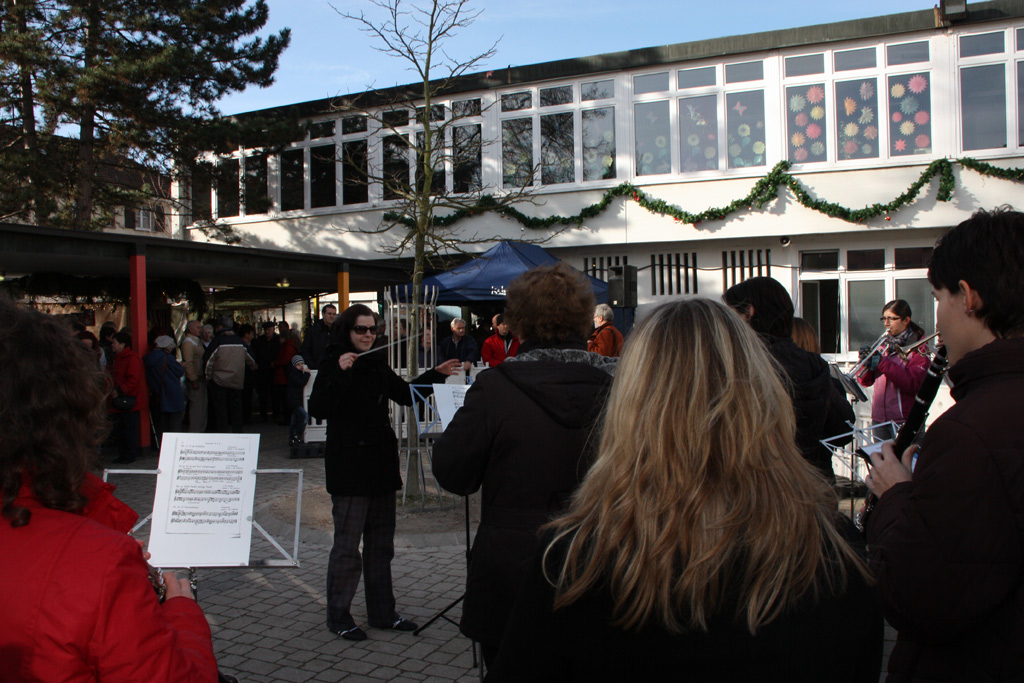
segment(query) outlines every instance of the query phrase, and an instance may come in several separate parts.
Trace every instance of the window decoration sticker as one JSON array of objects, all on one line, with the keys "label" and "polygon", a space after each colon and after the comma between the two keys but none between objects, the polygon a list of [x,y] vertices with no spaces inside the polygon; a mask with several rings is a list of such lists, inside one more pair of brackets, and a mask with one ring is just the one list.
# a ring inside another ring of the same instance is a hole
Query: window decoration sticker
[{"label": "window decoration sticker", "polygon": [[813,84],[786,88],[788,132],[788,159],[794,163],[809,163],[826,161],[826,119],[824,115],[827,108],[824,84]]},{"label": "window decoration sticker", "polygon": [[847,160],[877,158],[879,154],[879,135],[877,79],[871,78],[837,82],[836,87],[837,155],[839,160]]},{"label": "window decoration sticker", "polygon": [[932,153],[931,112],[931,89],[930,74],[925,72],[895,76],[890,76],[888,80],[890,141],[890,155],[900,156]]}]

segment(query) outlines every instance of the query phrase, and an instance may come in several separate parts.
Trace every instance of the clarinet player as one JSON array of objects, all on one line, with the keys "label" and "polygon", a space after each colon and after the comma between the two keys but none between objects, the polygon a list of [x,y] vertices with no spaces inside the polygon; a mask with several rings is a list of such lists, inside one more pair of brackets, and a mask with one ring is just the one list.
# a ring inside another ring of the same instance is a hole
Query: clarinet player
[{"label": "clarinet player", "polygon": [[955,405],[934,421],[924,438],[916,465],[912,467],[915,446],[898,455],[889,444],[872,458],[873,467],[865,482],[879,500],[865,523],[871,566],[879,581],[888,620],[900,632],[889,662],[889,681],[1024,681],[1024,429],[1024,303],[1024,213],[999,210],[977,213],[939,238],[927,271],[937,305],[937,327],[947,351]]},{"label": "clarinet player", "polygon": [[890,421],[900,424],[905,422],[923,381],[929,364],[924,346],[902,357],[894,348],[911,345],[923,339],[925,335],[924,330],[911,320],[911,306],[903,299],[896,299],[884,304],[881,320],[886,329],[888,348],[873,355],[864,373],[857,378],[862,386],[874,386],[872,402],[872,420],[875,424]]}]

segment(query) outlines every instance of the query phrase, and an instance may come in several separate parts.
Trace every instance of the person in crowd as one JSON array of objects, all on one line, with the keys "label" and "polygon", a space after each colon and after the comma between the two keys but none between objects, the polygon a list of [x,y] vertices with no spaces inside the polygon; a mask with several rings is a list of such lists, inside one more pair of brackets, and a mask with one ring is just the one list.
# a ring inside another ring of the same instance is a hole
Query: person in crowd
[{"label": "person in crowd", "polygon": [[595,461],[566,513],[547,526],[540,550],[531,563],[488,681],[700,680],[709,681],[877,681],[881,665],[883,626],[881,606],[862,560],[847,539],[857,537],[850,521],[836,512],[837,497],[795,446],[795,417],[785,387],[763,345],[738,316],[718,302],[697,298],[658,306],[634,331],[622,358],[609,396]]},{"label": "person in crowd", "polygon": [[510,331],[510,327],[506,321],[504,314],[497,314],[495,318],[495,334],[487,338],[484,342],[481,353],[482,359],[490,367],[496,367],[507,359],[515,356],[520,345],[518,337]]},{"label": "person in crowd", "polygon": [[214,325],[211,323],[206,323],[201,327],[200,334],[200,340],[205,350],[211,344],[214,337]]},{"label": "person in crowd", "polygon": [[747,321],[766,346],[769,353],[786,373],[797,420],[797,442],[805,458],[816,465],[829,482],[835,481],[830,452],[819,441],[850,431],[849,423],[855,419],[853,410],[842,390],[832,381],[828,365],[819,355],[805,351],[796,345],[792,338],[794,307],[789,294],[779,282],[769,277],[754,277],[731,287],[724,294],[724,302]]},{"label": "person in crowd", "polygon": [[287,407],[290,411],[289,445],[293,447],[302,443],[308,416],[303,404],[303,397],[304,389],[310,377],[310,370],[306,365],[303,356],[297,354],[292,357],[290,364],[286,369],[288,382],[287,393]]},{"label": "person in crowd", "polygon": [[292,357],[298,353],[298,341],[295,334],[286,321],[280,321],[278,325],[279,339],[279,347],[277,355],[271,362],[274,374],[272,379],[273,387],[272,400],[273,414],[277,416],[277,424],[286,426],[290,424],[290,415],[286,408],[287,384],[286,368],[290,365]]},{"label": "person in crowd", "polygon": [[205,431],[207,423],[207,412],[208,408],[206,379],[203,367],[203,357],[205,349],[200,338],[201,329],[202,325],[199,320],[191,320],[186,327],[186,333],[181,345],[182,364],[185,371],[185,382],[187,403],[188,425],[189,433],[201,433]]},{"label": "person in crowd", "polygon": [[150,409],[158,435],[161,440],[164,432],[180,432],[185,408],[185,398],[181,380],[185,373],[184,367],[175,359],[176,346],[172,337],[162,334],[154,340],[154,348],[143,357],[150,398]]},{"label": "person in crowd", "polygon": [[[2,491],[0,518],[0,615],[0,677],[5,681],[169,681],[184,683],[205,683],[218,680],[210,630],[203,613],[191,596],[188,581],[165,572],[166,600],[160,603],[151,583],[140,545],[125,533],[138,516],[109,493],[110,487],[88,472],[106,429],[104,396],[110,379],[80,345],[68,345],[64,326],[43,314],[19,308],[7,298],[0,297],[0,354],[7,369],[0,376],[0,484]],[[113,342],[128,349],[127,340]]]},{"label": "person in crowd", "polygon": [[[377,330],[371,309],[356,303],[340,314],[333,326],[325,360],[319,371],[308,403],[309,411],[315,418],[327,420],[325,455],[326,488],[331,495],[335,537],[327,568],[327,629],[347,640],[360,641],[368,638],[351,613],[351,603],[363,574],[368,623],[373,628],[415,631],[416,625],[398,614],[391,579],[396,519],[396,491],[402,487],[396,438],[388,412],[388,400],[411,406],[410,386],[388,367],[384,353],[371,353]],[[411,381],[415,384],[441,382],[459,365],[457,361],[447,361]]]},{"label": "person in crowd", "polygon": [[1024,212],[998,210],[977,213],[942,236],[933,250],[927,274],[937,303],[937,330],[946,349],[955,404],[934,420],[924,437],[914,466],[915,446],[898,455],[888,443],[872,459],[873,467],[864,481],[879,500],[865,522],[871,567],[877,575],[888,620],[899,632],[889,660],[889,681],[1024,681],[1024,499],[1024,403],[1024,323]]},{"label": "person in crowd", "polygon": [[205,369],[204,373],[208,381],[209,415],[214,431],[241,433],[243,422],[243,410],[242,406],[245,371],[247,367],[254,368],[256,363],[248,353],[242,341],[234,332],[234,323],[230,317],[223,317],[219,324],[221,331],[206,349],[204,356]]},{"label": "person in crowd", "polygon": [[116,331],[116,325],[110,320],[104,322],[99,331],[99,341],[100,347],[104,355],[103,365],[108,372],[112,372],[113,366],[113,361],[115,354],[112,348],[112,340],[113,336]]},{"label": "person in crowd", "polygon": [[434,445],[432,462],[435,476],[445,489],[466,496],[482,488],[482,517],[472,551],[460,629],[464,634],[481,643],[485,663],[492,663],[497,653],[516,592],[537,545],[537,528],[563,509],[591,462],[590,435],[601,411],[617,360],[585,351],[594,303],[592,288],[584,276],[562,263],[525,272],[508,285],[505,320],[523,341],[516,356],[478,376],[442,437]]},{"label": "person in crowd", "polygon": [[621,355],[624,343],[623,335],[613,325],[614,313],[611,307],[606,304],[598,304],[595,308],[593,314],[593,321],[594,329],[589,338],[587,345],[587,350],[608,357],[617,357]]},{"label": "person in crowd", "polygon": [[307,332],[299,352],[303,357],[305,365],[310,369],[318,369],[321,361],[325,355],[331,327],[337,316],[337,307],[333,304],[325,304],[321,310],[321,319],[314,323]]},{"label": "person in crowd", "polygon": [[[896,347],[908,346],[924,338],[924,330],[911,320],[911,307],[905,300],[897,299],[884,304],[881,320],[886,329],[885,346],[883,350],[874,354],[868,362],[867,369],[857,379],[862,386],[874,386],[872,401],[872,419],[875,424],[891,421],[901,424],[906,420],[929,366],[928,349],[923,345],[907,355],[905,359],[896,351]],[[862,358],[871,349],[862,349]]]},{"label": "person in crowd", "polygon": [[438,349],[440,356],[443,360],[456,359],[462,363],[464,371],[468,371],[471,366],[480,359],[479,346],[474,338],[466,334],[466,321],[461,318],[455,318],[450,322],[451,335],[440,342]]},{"label": "person in crowd", "polygon": [[73,334],[77,338],[84,347],[89,350],[96,359],[98,365],[102,370],[106,370],[106,359],[96,336],[87,330],[83,330]]},{"label": "person in crowd", "polygon": [[273,413],[273,382],[275,371],[273,364],[280,350],[280,339],[276,333],[276,324],[271,321],[267,321],[262,324],[262,334],[254,340],[252,346],[253,356],[256,363],[255,377],[256,389],[259,399],[259,412],[261,421],[266,422],[269,418],[277,421],[281,417]]},{"label": "person in crowd", "polygon": [[[117,464],[129,464],[137,459],[140,434],[140,414],[145,404],[144,398],[148,393],[143,365],[141,359],[131,346],[132,338],[127,331],[118,331],[112,336],[111,345],[115,355],[112,370],[113,388],[110,398],[110,413],[114,421],[114,439],[118,449],[118,456],[113,462]],[[113,400],[121,396],[127,397],[128,404],[118,409]]]},{"label": "person in crowd", "polygon": [[[247,365],[245,370],[243,388],[242,404],[243,420],[243,425],[250,425],[253,411],[256,379],[255,378],[256,368]],[[256,332],[253,325],[247,323],[239,326],[237,333],[244,345],[247,353],[254,359],[252,345]]]},{"label": "person in crowd", "polygon": [[821,355],[821,348],[817,333],[812,325],[802,318],[794,316],[793,321],[792,337],[795,344],[802,349],[816,355]]}]

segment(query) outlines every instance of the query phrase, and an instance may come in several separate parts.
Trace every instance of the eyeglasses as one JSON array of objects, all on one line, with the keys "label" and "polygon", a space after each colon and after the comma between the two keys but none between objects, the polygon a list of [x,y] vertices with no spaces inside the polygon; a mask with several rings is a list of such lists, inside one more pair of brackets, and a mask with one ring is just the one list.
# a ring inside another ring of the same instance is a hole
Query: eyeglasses
[{"label": "eyeglasses", "polygon": [[897,316],[884,316],[880,318],[880,322],[894,322],[899,321],[903,319],[903,317]]},{"label": "eyeglasses", "polygon": [[377,326],[371,326],[369,327],[360,325],[356,325],[351,329],[355,334],[360,335],[366,334],[367,332],[371,332],[376,335],[378,330]]}]

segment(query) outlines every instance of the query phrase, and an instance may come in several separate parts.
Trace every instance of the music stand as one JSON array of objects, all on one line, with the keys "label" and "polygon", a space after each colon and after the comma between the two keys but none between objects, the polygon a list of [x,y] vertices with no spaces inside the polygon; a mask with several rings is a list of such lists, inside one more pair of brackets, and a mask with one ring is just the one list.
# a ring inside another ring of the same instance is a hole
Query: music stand
[{"label": "music stand", "polygon": [[[870,453],[878,450],[884,442],[894,439],[899,426],[895,423],[891,421],[871,425],[863,429],[852,426],[851,431],[820,440],[820,443],[826,447],[832,455],[833,463],[837,462],[842,465],[849,474],[851,484],[858,482],[863,484],[863,480],[867,473],[867,465],[857,454],[858,450]],[[851,496],[851,516],[854,508],[854,498]]]}]

